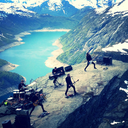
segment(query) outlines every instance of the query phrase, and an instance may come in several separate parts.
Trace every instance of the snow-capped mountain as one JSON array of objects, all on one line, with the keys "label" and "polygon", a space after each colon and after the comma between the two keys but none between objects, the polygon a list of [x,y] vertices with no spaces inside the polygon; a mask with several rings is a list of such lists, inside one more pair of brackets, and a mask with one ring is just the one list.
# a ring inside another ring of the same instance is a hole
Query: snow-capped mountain
[{"label": "snow-capped mountain", "polygon": [[87,6],[90,6],[94,8],[103,7],[101,8],[111,6],[117,2],[119,1],[117,0],[70,0],[72,1],[68,0],[70,4],[71,4],[77,8],[80,9]]},{"label": "snow-capped mountain", "polygon": [[75,13],[78,9],[73,6],[74,5],[69,4],[69,2],[64,0],[58,0],[60,1],[56,0],[57,1],[49,0],[45,0],[41,1],[37,0],[38,1],[26,0],[27,1],[21,0],[7,0],[9,1],[3,0],[0,4],[0,11],[3,11],[10,14],[10,13],[13,14],[20,14],[24,12],[29,13],[33,13],[35,12],[39,14],[47,14],[63,16],[63,15],[65,16],[69,16]]},{"label": "snow-capped mountain", "polygon": [[112,14],[113,16],[116,15],[121,14],[124,16],[122,17],[128,16],[128,0],[122,0],[122,1],[114,5],[113,8],[111,8],[107,14]]},{"label": "snow-capped mountain", "polygon": [[[125,15],[128,15],[128,9],[127,4],[128,6],[128,0],[118,0],[118,2],[116,4],[115,3],[111,9],[110,8],[107,14],[109,15],[110,14],[114,16],[115,15],[122,14],[124,18]],[[97,8],[95,9],[98,14],[102,14],[105,10],[107,8]]]},{"label": "snow-capped mountain", "polygon": [[74,14],[79,10],[76,8],[67,1],[63,0],[59,2],[51,2],[48,0],[44,2],[39,6],[34,6],[36,7],[30,6],[32,7],[27,7],[28,9],[35,12],[39,14],[49,14],[55,16],[70,16]]},{"label": "snow-capped mountain", "polygon": [[31,16],[36,12],[33,12],[25,8],[23,5],[15,3],[0,3],[0,11],[2,11],[9,14],[18,14],[24,16]]},{"label": "snow-capped mountain", "polygon": [[[0,11],[4,11],[8,13],[17,14],[21,14],[22,10],[24,12],[30,13],[34,13],[35,12],[40,14],[49,13],[47,14],[55,15],[55,12],[57,12],[57,15],[71,16],[72,15],[79,9],[81,9],[87,6],[90,6],[94,8],[106,8],[106,7],[114,5],[114,4],[119,2],[123,0],[1,0],[0,5]],[[33,12],[31,11],[35,11]]]},{"label": "snow-capped mountain", "polygon": [[[95,8],[97,7],[110,6],[116,3],[122,1],[120,0],[65,0],[67,1],[76,8],[80,9],[86,6],[91,6]],[[39,6],[46,1],[47,1],[47,0],[3,0],[0,2],[10,2],[19,3],[25,6],[26,7],[32,7]],[[49,5],[52,5],[54,3],[57,5],[61,5],[62,1],[63,0],[48,0],[49,3]]]}]

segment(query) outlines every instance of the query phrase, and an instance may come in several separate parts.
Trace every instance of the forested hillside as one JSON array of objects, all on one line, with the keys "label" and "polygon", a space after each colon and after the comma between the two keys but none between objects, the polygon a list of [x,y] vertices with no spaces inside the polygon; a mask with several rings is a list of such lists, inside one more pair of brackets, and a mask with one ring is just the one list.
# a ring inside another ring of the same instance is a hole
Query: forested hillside
[{"label": "forested hillside", "polygon": [[6,60],[4,60],[0,59],[0,68],[8,63]]},{"label": "forested hillside", "polygon": [[0,46],[3,46],[7,44],[12,43],[17,40],[14,40],[14,36],[22,32],[26,31],[39,29],[46,28],[52,28],[50,29],[59,28],[65,28],[70,29],[74,27],[78,22],[79,21],[70,18],[60,17],[53,16],[47,15],[33,15],[32,17],[26,16],[21,16],[17,14],[15,15],[11,14],[7,14],[3,12],[0,12],[0,14],[2,17],[0,16],[1,20],[0,21]]},{"label": "forested hillside", "polygon": [[13,91],[13,89],[17,89],[18,87],[19,82],[20,84],[21,79],[23,79],[23,77],[18,74],[10,72],[4,71],[0,71],[0,96],[1,96],[8,93],[9,92]]},{"label": "forested hillside", "polygon": [[[0,96],[1,96],[8,93],[9,92],[11,92],[15,87],[17,89],[19,82],[20,84],[21,79],[22,79],[24,78],[20,75],[19,74],[6,71],[1,71],[0,69]],[[5,65],[9,63],[5,60],[0,59],[0,68]]]},{"label": "forested hillside", "polygon": [[113,16],[112,14],[108,14],[108,12],[110,8],[107,8],[105,12],[101,14],[97,14],[95,10],[93,10],[85,16],[77,26],[69,32],[60,38],[60,42],[62,43],[63,47],[64,53],[61,54],[57,59],[62,62],[67,63],[72,65],[73,64],[79,63],[85,60],[85,55],[87,51],[91,48],[93,49],[92,52],[100,50],[105,47],[108,46],[121,42],[123,42],[127,39],[128,35],[128,16],[123,14],[124,13],[120,13]]}]

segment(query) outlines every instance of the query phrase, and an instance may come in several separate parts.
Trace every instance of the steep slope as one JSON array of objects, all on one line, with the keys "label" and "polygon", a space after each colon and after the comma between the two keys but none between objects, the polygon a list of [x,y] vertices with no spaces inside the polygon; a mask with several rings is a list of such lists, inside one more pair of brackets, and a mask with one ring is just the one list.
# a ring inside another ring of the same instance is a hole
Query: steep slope
[{"label": "steep slope", "polygon": [[128,114],[127,116],[128,110],[128,106],[127,91],[126,86],[127,86],[124,81],[127,80],[128,80],[127,76],[128,74],[128,69],[122,76],[120,79],[118,76],[113,77],[104,88],[100,94],[100,95],[92,97],[89,101],[82,105],[69,115],[66,120],[62,123],[60,125],[58,128],[100,128],[127,128],[128,126],[128,120],[127,122]]},{"label": "steep slope", "polygon": [[73,15],[70,17],[78,20],[80,21],[85,15],[86,15],[95,8],[90,7],[92,6],[88,6],[79,10]]},{"label": "steep slope", "polygon": [[[127,25],[128,19],[128,11],[126,10],[122,10],[112,13],[111,14],[111,10],[112,8],[109,7],[101,13],[97,13],[99,12],[97,10],[93,10],[82,19],[78,26],[73,29],[68,33],[61,37],[60,42],[62,43],[63,47],[64,53],[59,56],[58,59],[59,60],[65,63],[67,62],[69,64],[74,64],[82,62],[84,60],[86,52],[91,48],[93,48],[92,52],[103,48],[107,46],[111,46],[112,45],[120,42],[124,42],[127,38],[128,34],[128,23]],[[117,6],[118,8],[127,1],[124,1],[114,6],[113,7]]]}]

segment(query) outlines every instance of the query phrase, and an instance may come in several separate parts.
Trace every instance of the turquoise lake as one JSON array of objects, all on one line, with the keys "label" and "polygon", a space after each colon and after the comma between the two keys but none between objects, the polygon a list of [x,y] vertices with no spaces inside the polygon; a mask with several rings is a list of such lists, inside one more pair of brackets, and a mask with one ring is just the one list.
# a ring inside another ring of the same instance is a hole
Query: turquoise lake
[{"label": "turquoise lake", "polygon": [[5,51],[0,53],[0,58],[8,61],[11,63],[19,65],[18,67],[13,70],[9,71],[12,72],[14,72],[19,74],[25,77],[26,79],[26,84],[29,84],[31,79],[35,80],[36,79],[39,77],[44,76],[52,71],[52,69],[46,66],[45,63],[45,62],[48,58],[49,57],[53,55],[51,54],[53,51],[58,49],[58,47],[52,45],[57,39],[66,33],[67,32],[59,32],[55,31],[57,32],[33,32],[29,35],[22,37],[23,40],[20,42],[25,42],[25,44],[19,45],[6,50]]}]

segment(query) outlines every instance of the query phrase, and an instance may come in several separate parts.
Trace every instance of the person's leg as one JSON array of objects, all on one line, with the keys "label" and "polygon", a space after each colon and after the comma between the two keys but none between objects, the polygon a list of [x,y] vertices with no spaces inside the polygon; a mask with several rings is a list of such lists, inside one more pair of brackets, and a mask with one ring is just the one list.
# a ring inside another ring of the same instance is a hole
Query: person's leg
[{"label": "person's leg", "polygon": [[94,65],[94,69],[96,69],[95,64],[94,62],[91,63]]},{"label": "person's leg", "polygon": [[43,106],[44,105],[40,103],[37,105],[41,106],[43,112],[47,112],[46,111]]},{"label": "person's leg", "polygon": [[54,86],[55,87],[57,87],[56,83],[57,77],[58,76],[54,76],[54,82],[53,80]]},{"label": "person's leg", "polygon": [[56,80],[56,82],[59,86],[60,85],[62,84],[57,81],[59,80]]},{"label": "person's leg", "polygon": [[85,72],[86,70],[86,69],[89,65],[89,61],[87,61],[87,65],[84,69]]},{"label": "person's leg", "polygon": [[75,89],[75,86],[73,85],[71,85],[74,91],[74,95],[77,93]]},{"label": "person's leg", "polygon": [[69,90],[68,84],[67,87],[65,94],[67,97],[68,88]]},{"label": "person's leg", "polygon": [[34,104],[30,112],[30,116],[31,114],[35,108]]}]

